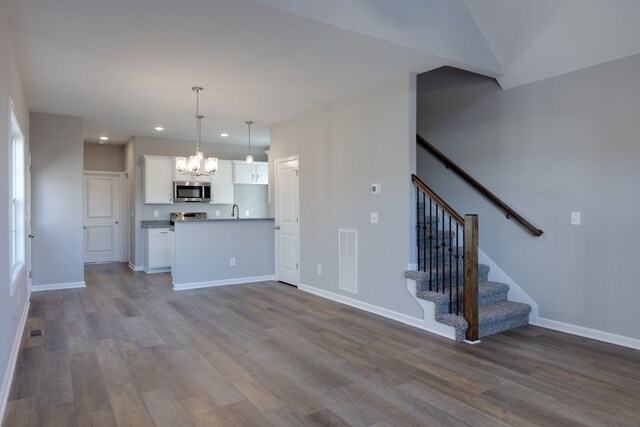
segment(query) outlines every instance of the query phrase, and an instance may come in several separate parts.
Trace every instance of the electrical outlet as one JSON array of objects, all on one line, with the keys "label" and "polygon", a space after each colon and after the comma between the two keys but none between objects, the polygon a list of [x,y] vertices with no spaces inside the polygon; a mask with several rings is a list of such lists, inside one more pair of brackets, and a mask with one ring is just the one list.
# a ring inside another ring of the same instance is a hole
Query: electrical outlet
[{"label": "electrical outlet", "polygon": [[322,274],[322,267],[319,263],[317,266],[317,274],[320,274],[318,275]]},{"label": "electrical outlet", "polygon": [[220,210],[215,210],[215,216],[218,217],[220,216]]},{"label": "electrical outlet", "polygon": [[371,212],[370,217],[370,222],[373,224],[377,224],[378,222],[378,213],[376,212]]},{"label": "electrical outlet", "polygon": [[372,184],[371,189],[371,194],[380,194],[381,192],[381,188],[380,184]]},{"label": "electrical outlet", "polygon": [[581,213],[579,212],[571,212],[571,225],[580,225],[581,223]]},{"label": "electrical outlet", "polygon": [[249,210],[245,210],[245,217],[249,217],[250,216],[250,212]]},{"label": "electrical outlet", "polygon": [[235,266],[236,264],[236,259],[235,257],[231,257],[229,263],[230,266]]},{"label": "electrical outlet", "polygon": [[153,212],[153,216],[156,218],[160,217],[159,216],[159,212],[158,210],[154,210]]}]

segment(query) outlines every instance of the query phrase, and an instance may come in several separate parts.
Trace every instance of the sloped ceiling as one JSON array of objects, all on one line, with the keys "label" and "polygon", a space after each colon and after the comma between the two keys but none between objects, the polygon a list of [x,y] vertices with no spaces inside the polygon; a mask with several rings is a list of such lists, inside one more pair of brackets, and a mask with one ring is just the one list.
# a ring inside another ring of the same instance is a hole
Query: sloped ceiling
[{"label": "sloped ceiling", "polygon": [[504,71],[498,80],[503,89],[507,89],[640,53],[640,0],[463,0]]},{"label": "sloped ceiling", "polygon": [[[203,140],[246,144],[246,120],[253,120],[252,142],[258,145],[269,145],[269,126],[404,73],[422,73],[446,64],[497,78],[503,88],[509,88],[640,52],[640,1],[634,0],[165,0],[0,0],[6,8],[30,110],[84,117],[86,141],[95,141],[100,134],[107,134],[117,141],[126,141],[131,135],[158,136],[152,126],[164,125],[164,138],[193,139],[195,131],[193,84],[206,87],[202,96]],[[227,140],[218,135],[223,131],[232,134]]]}]

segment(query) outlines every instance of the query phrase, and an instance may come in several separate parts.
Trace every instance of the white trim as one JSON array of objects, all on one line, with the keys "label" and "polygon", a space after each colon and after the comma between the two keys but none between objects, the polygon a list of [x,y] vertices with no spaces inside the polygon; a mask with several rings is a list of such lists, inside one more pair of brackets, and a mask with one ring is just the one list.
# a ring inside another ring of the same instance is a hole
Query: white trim
[{"label": "white trim", "polygon": [[58,290],[80,288],[85,288],[86,286],[85,281],[81,281],[77,282],[55,283],[50,284],[38,285],[32,285],[32,292],[36,292],[54,290]]},{"label": "white trim", "polygon": [[30,301],[27,299],[20,321],[18,325],[18,329],[14,338],[12,349],[10,354],[9,361],[0,390],[0,420],[4,419],[5,412],[13,377],[14,376],[17,359],[19,352],[25,326],[28,315],[30,305]]},{"label": "white trim", "polygon": [[142,266],[136,266],[131,263],[128,264],[128,265],[131,270],[134,271],[143,271],[144,267]]},{"label": "white trim", "polygon": [[[430,332],[455,340],[455,328],[443,324],[437,323],[437,327],[433,328],[423,319],[416,317],[410,316],[391,310],[371,304],[360,301],[350,297],[313,287],[301,284],[297,288],[303,291],[340,303],[372,313]],[[424,300],[425,304],[430,304],[434,306],[434,304]],[[447,327],[451,330],[446,330]]]},{"label": "white trim", "polygon": [[478,262],[490,266],[489,276],[489,280],[502,283],[509,285],[508,300],[527,304],[531,307],[531,311],[529,314],[529,324],[535,324],[539,318],[539,310],[538,305],[530,296],[485,253],[480,248],[478,251]]},{"label": "white trim", "polygon": [[418,267],[418,264],[416,263],[411,263],[407,264],[407,270],[410,271],[417,271]]},{"label": "white trim", "polygon": [[640,339],[633,338],[615,334],[595,329],[588,328],[577,325],[562,322],[550,319],[539,317],[537,322],[530,323],[533,325],[579,336],[605,342],[630,348],[640,350]]},{"label": "white trim", "polygon": [[258,282],[271,281],[275,280],[274,275],[267,275],[265,276],[259,276],[236,278],[219,280],[211,281],[187,283],[179,284],[173,283],[173,290],[178,291],[186,290],[231,285],[251,283]]},{"label": "white trim", "polygon": [[144,269],[142,270],[147,274],[164,273],[169,272],[171,271],[171,267],[164,267],[160,268]]}]

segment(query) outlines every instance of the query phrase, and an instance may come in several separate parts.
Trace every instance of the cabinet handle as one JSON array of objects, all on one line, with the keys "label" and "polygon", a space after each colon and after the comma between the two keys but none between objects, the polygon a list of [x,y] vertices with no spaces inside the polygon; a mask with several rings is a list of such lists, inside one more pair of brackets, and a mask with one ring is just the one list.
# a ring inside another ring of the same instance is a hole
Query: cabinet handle
[{"label": "cabinet handle", "polygon": [[256,177],[256,182],[258,182],[259,178],[259,174],[257,174]]},{"label": "cabinet handle", "polygon": [[255,174],[252,174],[252,181],[255,181]]}]

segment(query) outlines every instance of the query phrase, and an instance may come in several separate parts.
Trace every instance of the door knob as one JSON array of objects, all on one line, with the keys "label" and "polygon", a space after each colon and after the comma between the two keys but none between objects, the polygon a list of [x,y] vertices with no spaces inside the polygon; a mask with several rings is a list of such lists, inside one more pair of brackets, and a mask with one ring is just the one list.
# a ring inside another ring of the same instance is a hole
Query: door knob
[{"label": "door knob", "polygon": [[33,238],[36,236],[33,234],[29,234],[28,236],[29,238]]},{"label": "door knob", "polygon": [[82,226],[84,227],[82,228],[86,230],[87,227],[86,226]]},{"label": "door knob", "polygon": [[119,221],[115,221],[115,224],[119,224]]},{"label": "door knob", "polygon": [[275,226],[274,229],[276,230],[280,230],[280,226]]}]

